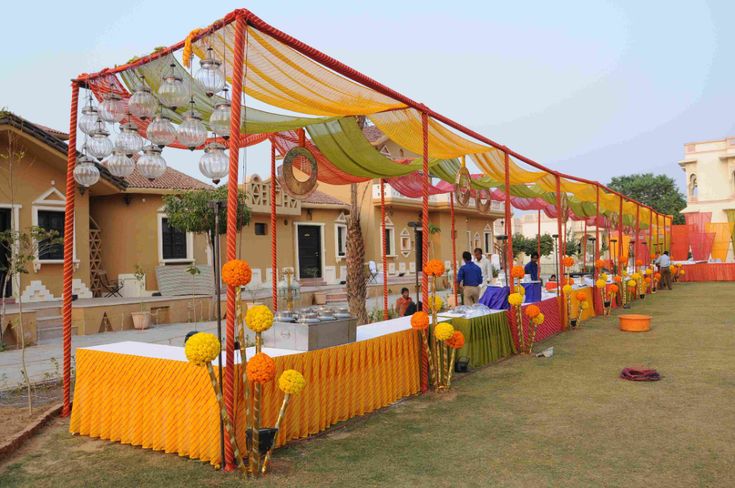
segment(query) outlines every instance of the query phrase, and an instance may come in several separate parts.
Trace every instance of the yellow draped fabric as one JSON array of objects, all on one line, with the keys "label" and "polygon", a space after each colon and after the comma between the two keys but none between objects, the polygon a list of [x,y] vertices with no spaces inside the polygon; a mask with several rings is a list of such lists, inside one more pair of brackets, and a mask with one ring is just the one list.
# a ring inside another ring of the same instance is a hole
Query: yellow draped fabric
[{"label": "yellow draped fabric", "polygon": [[616,231],[610,233],[610,238],[616,240],[616,242],[610,242],[610,250],[613,260],[617,260],[618,254],[618,246],[622,244],[622,260],[620,264],[624,267],[628,261],[629,255],[629,250],[631,238],[627,235],[623,235],[621,244],[621,239],[618,232]]},{"label": "yellow draped fabric", "polygon": [[[77,374],[70,432],[176,454],[208,462],[214,465],[220,464],[219,418],[217,403],[206,369],[186,362],[83,349],[77,351]],[[338,422],[374,411],[405,397],[419,392],[419,341],[416,331],[408,330],[372,339],[305,353],[274,358],[278,376],[284,369],[295,369],[303,372],[307,385],[301,394],[293,396],[277,441],[277,445],[318,433]],[[262,426],[274,426],[283,397],[274,381],[264,387]],[[245,446],[244,404],[241,400],[237,413],[236,427],[239,446]],[[240,377],[238,365],[235,377]]]},{"label": "yellow draped fabric", "polygon": [[726,223],[705,223],[705,231],[708,233],[714,233],[715,235],[711,251],[711,257],[714,259],[719,259],[723,262],[726,262],[731,240],[731,231],[733,226],[729,223],[725,222]]},{"label": "yellow draped fabric", "polygon": [[571,294],[571,304],[572,318],[576,318],[579,310],[579,302],[576,297],[576,294],[580,291],[584,293],[586,297],[589,304],[588,308],[582,312],[581,320],[587,320],[596,316],[593,305],[593,297],[594,289],[590,287],[585,287],[585,288],[573,290]]},{"label": "yellow draped fabric", "polygon": [[[246,94],[270,105],[305,114],[334,116],[343,115],[359,115],[406,107],[406,105],[352,81],[328,69],[275,39],[249,26],[247,32],[243,88]],[[201,58],[205,57],[207,48],[212,47],[215,53],[226,61],[233,59],[235,24],[233,23],[193,43],[194,53]],[[225,61],[226,77],[231,81],[230,68]]]}]

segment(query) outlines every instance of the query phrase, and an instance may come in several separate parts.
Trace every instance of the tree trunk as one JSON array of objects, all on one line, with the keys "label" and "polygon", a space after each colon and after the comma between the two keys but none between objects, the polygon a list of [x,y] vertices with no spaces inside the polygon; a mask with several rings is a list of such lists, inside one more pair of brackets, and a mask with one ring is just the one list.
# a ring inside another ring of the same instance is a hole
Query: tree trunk
[{"label": "tree trunk", "polygon": [[359,325],[368,323],[368,316],[366,306],[367,287],[364,264],[365,254],[365,247],[360,222],[360,212],[357,195],[357,184],[351,184],[351,211],[347,223],[347,234],[346,253],[347,275],[346,283],[349,309],[356,316]]},{"label": "tree trunk", "polygon": [[[4,344],[3,335],[5,323],[6,313],[6,306],[8,298],[5,295],[5,290],[7,289],[7,285],[10,279],[10,273],[8,268],[5,273],[2,282],[0,290],[0,299],[2,299],[2,305],[0,311],[0,351],[4,350]],[[0,248],[0,252],[4,252],[1,246]]]},{"label": "tree trunk", "polygon": [[[23,317],[22,298],[19,293],[18,305],[19,309],[18,315],[20,338],[22,372],[25,380],[27,392],[27,403],[29,416],[32,412],[32,390],[26,362],[25,347],[25,333]],[[18,276],[16,280],[17,282],[17,289],[20,290],[20,277]]]}]

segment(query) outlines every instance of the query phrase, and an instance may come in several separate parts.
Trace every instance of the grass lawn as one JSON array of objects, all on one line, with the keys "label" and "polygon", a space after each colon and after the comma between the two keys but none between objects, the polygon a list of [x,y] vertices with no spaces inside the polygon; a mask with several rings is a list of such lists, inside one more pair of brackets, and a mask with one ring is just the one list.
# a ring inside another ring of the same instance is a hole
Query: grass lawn
[{"label": "grass lawn", "polygon": [[[326,435],[279,450],[275,456],[274,471],[260,486],[457,486],[662,487],[735,487],[735,283],[678,284],[672,292],[661,292],[634,306],[633,312],[653,314],[653,331],[641,335],[618,332],[616,317],[592,319],[577,330],[551,338],[541,346],[555,345],[555,357],[548,359],[516,357],[471,374],[454,384],[451,393],[418,397],[349,424]],[[203,463],[145,450],[67,434],[68,422],[60,419],[0,467],[0,486],[58,487],[63,486],[234,486],[244,484],[233,474],[221,474]],[[664,378],[658,383],[634,383],[618,379],[619,370],[629,365],[657,368]]]}]

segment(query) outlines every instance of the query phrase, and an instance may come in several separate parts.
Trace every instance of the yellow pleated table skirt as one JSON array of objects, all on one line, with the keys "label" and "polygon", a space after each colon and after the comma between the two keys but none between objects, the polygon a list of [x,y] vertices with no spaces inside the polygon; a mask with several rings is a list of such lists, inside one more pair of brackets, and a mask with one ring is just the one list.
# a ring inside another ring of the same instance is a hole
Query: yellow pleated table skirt
[{"label": "yellow pleated table skirt", "polygon": [[[216,465],[221,464],[220,445],[220,427],[217,403],[206,369],[182,361],[155,358],[78,348],[76,359],[76,382],[69,432],[194,458]],[[303,373],[308,385],[300,395],[293,396],[277,440],[277,446],[318,433],[339,422],[374,411],[405,397],[419,392],[419,338],[415,330],[406,330],[375,338],[331,348],[274,358],[278,376],[284,369],[295,369]],[[274,426],[283,397],[275,381],[264,387],[262,426]],[[240,446],[245,447],[245,404],[239,400],[236,416],[237,435]],[[240,367],[236,365],[236,379],[240,374]],[[242,393],[242,384],[238,383],[237,391]]]}]

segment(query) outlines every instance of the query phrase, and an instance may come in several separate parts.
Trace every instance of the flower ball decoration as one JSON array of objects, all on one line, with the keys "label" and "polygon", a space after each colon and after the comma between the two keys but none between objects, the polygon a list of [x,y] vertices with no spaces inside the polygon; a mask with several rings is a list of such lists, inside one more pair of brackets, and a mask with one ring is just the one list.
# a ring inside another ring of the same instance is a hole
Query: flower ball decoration
[{"label": "flower ball decoration", "polygon": [[653,273],[651,269],[649,268],[648,267],[645,271],[645,275],[651,275]]},{"label": "flower ball decoration", "polygon": [[537,317],[541,314],[540,308],[538,306],[531,304],[526,307],[524,311],[525,315],[530,319],[533,319]]},{"label": "flower ball decoration", "polygon": [[644,282],[648,284],[652,283],[651,282],[651,278],[647,276],[644,278]]},{"label": "flower ball decoration", "polygon": [[595,262],[595,267],[598,269],[602,269],[606,267],[607,265],[607,264],[606,260],[602,259],[597,259]]},{"label": "flower ball decoration", "polygon": [[641,266],[643,263],[644,262],[640,259],[636,259],[635,264],[636,262],[636,266]]},{"label": "flower ball decoration", "polygon": [[511,277],[513,278],[517,278],[522,279],[525,275],[525,271],[523,267],[517,265],[512,267],[511,272]]},{"label": "flower ball decoration", "polygon": [[436,339],[440,341],[445,341],[453,336],[454,332],[454,327],[450,323],[444,322],[445,323],[440,323],[436,325],[434,332]]},{"label": "flower ball decoration", "polygon": [[247,309],[245,320],[248,328],[257,333],[260,333],[267,330],[272,326],[274,319],[274,315],[268,307],[264,305],[258,305]]},{"label": "flower ball decoration", "polygon": [[686,275],[685,274],[685,270],[683,269],[682,269],[679,271],[679,275],[682,276]]},{"label": "flower ball decoration", "polygon": [[291,369],[284,371],[278,379],[278,386],[285,394],[298,394],[305,388],[306,382],[302,374],[298,371]]},{"label": "flower ball decoration", "polygon": [[617,283],[621,283],[622,281],[622,277],[618,275],[617,275],[612,279]]},{"label": "flower ball decoration", "polygon": [[411,317],[410,323],[412,328],[418,330],[426,330],[429,326],[429,317],[427,313],[422,311],[419,311],[414,313]]},{"label": "flower ball decoration", "polygon": [[235,287],[248,285],[252,278],[252,271],[247,261],[235,259],[229,261],[222,266],[222,281],[227,285]]},{"label": "flower ball decoration", "polygon": [[589,307],[589,302],[585,301],[582,301],[579,303],[581,311],[582,310],[587,310]]},{"label": "flower ball decoration", "polygon": [[262,352],[254,355],[247,363],[246,372],[248,380],[254,383],[263,384],[270,382],[275,378],[276,370],[275,361],[268,355]]},{"label": "flower ball decoration", "polygon": [[605,280],[601,278],[595,282],[595,286],[599,289],[605,288],[606,284],[606,280]]},{"label": "flower ball decoration", "polygon": [[562,283],[565,285],[574,285],[575,282],[573,278],[563,278]]},{"label": "flower ball decoration", "polygon": [[219,356],[221,349],[220,342],[214,334],[200,332],[193,335],[186,341],[185,348],[185,355],[190,362],[198,366],[202,366],[210,363]]},{"label": "flower ball decoration", "polygon": [[445,271],[445,267],[442,261],[437,259],[432,259],[427,262],[424,271],[428,276],[439,277],[444,275]]},{"label": "flower ball decoration", "polygon": [[448,346],[456,350],[460,349],[464,346],[465,342],[465,338],[462,332],[455,330],[450,338],[445,341]]},{"label": "flower ball decoration", "polygon": [[585,293],[583,291],[579,291],[576,293],[576,297],[577,301],[582,302],[583,302],[587,301],[587,297]]},{"label": "flower ball decoration", "polygon": [[660,272],[656,272],[654,275],[654,279],[657,281],[659,281],[661,278],[661,274]]},{"label": "flower ball decoration", "polygon": [[568,284],[563,286],[562,290],[565,295],[568,295],[572,290],[572,286]]},{"label": "flower ball decoration", "polygon": [[545,316],[543,313],[539,313],[539,314],[534,320],[537,325],[539,325],[543,324],[545,320]]},{"label": "flower ball decoration", "polygon": [[599,276],[599,278],[605,281],[607,281],[608,277],[608,274],[606,273],[600,273]]},{"label": "flower ball decoration", "polygon": [[520,294],[521,296],[525,296],[526,291],[524,286],[521,285],[519,285],[515,287],[515,292]]},{"label": "flower ball decoration", "polygon": [[432,311],[437,312],[439,312],[442,308],[444,304],[444,303],[441,297],[437,295],[438,296],[430,297],[430,302],[432,307]]},{"label": "flower ball decoration", "polygon": [[637,283],[635,279],[632,279],[627,282],[628,289],[629,288],[634,289],[637,285]]},{"label": "flower ball decoration", "polygon": [[614,294],[618,292],[619,290],[618,286],[615,284],[611,284],[609,288],[610,293]]},{"label": "flower ball decoration", "polygon": [[562,259],[562,263],[564,267],[572,267],[574,264],[574,258],[573,258],[570,256],[566,256]]},{"label": "flower ball decoration", "polygon": [[508,296],[508,301],[511,306],[520,306],[523,302],[523,296],[519,293],[513,293]]}]

